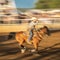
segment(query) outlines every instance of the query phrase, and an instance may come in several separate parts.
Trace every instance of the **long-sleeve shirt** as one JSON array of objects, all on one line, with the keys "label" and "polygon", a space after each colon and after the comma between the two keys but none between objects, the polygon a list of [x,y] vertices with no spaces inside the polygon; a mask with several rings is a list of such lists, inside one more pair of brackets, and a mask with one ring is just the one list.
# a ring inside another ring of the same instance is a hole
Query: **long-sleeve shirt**
[{"label": "long-sleeve shirt", "polygon": [[28,29],[29,28],[32,28],[39,23],[37,22],[39,21],[34,22],[33,20],[29,25]]}]

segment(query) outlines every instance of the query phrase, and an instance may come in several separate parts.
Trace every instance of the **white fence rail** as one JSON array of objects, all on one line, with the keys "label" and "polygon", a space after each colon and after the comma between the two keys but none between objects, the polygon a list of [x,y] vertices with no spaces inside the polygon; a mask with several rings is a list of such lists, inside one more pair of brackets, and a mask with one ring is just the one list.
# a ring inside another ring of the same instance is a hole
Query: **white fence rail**
[{"label": "white fence rail", "polygon": [[[23,31],[27,31],[29,25],[27,24],[29,23],[23,23],[21,24],[0,24],[0,30],[1,34],[3,32],[18,32]],[[50,23],[50,24],[38,23],[38,25],[36,25],[36,28],[41,28],[42,26],[46,26],[51,29],[53,30],[56,29],[54,30],[59,29],[60,29],[60,24],[58,23]]]}]

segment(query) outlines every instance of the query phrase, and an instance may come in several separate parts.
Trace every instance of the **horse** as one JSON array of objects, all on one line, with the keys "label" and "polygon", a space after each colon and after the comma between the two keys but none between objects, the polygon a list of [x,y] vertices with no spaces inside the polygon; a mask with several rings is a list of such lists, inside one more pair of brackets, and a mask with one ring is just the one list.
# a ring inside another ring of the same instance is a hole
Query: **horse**
[{"label": "horse", "polygon": [[[40,42],[43,38],[44,35],[46,35],[50,36],[50,31],[47,26],[45,26],[43,27],[33,31],[34,34],[31,41],[32,44],[31,45],[33,44],[35,52],[36,51],[38,51],[38,46]],[[20,31],[22,32],[17,32],[15,36],[16,39],[19,44],[19,45],[21,49],[22,50],[27,48],[23,45],[23,44],[25,41],[28,45],[27,40],[29,36],[26,32]],[[24,53],[23,51],[22,53]]]}]

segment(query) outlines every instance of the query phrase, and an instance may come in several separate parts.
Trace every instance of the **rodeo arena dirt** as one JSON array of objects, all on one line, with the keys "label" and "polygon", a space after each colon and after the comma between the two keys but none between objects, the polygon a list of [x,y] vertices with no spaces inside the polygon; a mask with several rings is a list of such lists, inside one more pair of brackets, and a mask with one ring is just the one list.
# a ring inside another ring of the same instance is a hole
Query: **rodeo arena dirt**
[{"label": "rodeo arena dirt", "polygon": [[34,48],[33,45],[30,45],[26,43],[24,43],[24,46],[28,47],[27,48],[27,49],[25,53],[21,53],[18,43],[15,38],[9,39],[8,40],[6,35],[2,36],[1,35],[0,33],[0,60],[6,60],[4,59],[9,60],[9,59],[16,60],[60,60],[60,31],[59,30],[57,31],[53,31],[51,32],[51,36],[45,37],[44,37],[42,41],[41,39],[41,42],[39,44],[38,50],[39,48],[38,53],[34,53],[27,50],[29,49],[33,49]]}]

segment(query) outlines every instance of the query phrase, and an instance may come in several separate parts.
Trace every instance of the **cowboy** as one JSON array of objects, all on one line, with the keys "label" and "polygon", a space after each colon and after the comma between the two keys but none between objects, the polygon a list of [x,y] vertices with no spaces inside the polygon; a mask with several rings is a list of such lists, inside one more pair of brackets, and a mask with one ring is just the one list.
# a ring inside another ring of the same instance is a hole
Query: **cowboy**
[{"label": "cowboy", "polygon": [[35,27],[38,23],[38,19],[34,17],[32,17],[32,21],[30,23],[28,28],[29,32],[29,36],[27,42],[27,43],[31,44],[30,40],[32,40],[33,35],[33,31]]}]

